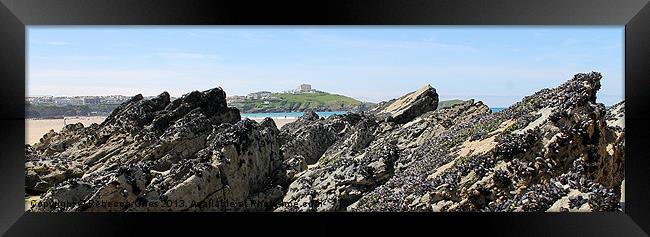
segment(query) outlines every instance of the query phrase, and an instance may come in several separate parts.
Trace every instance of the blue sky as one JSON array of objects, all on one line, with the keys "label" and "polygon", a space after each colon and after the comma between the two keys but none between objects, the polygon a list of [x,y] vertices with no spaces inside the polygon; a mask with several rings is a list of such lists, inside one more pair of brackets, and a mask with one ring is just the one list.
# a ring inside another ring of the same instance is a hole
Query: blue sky
[{"label": "blue sky", "polygon": [[507,106],[543,88],[555,87],[579,72],[600,71],[603,75],[602,88],[598,95],[599,102],[610,105],[624,99],[623,49],[624,27],[463,27],[149,27],[28,27],[28,64],[27,95],[136,95],[156,95],[166,90],[175,97],[194,90],[204,90],[220,86],[230,95],[243,95],[260,90],[281,91],[292,89],[303,83],[310,83],[314,89],[347,95],[361,100],[375,102],[396,98],[428,83],[437,89],[441,99],[478,99],[492,107]]}]

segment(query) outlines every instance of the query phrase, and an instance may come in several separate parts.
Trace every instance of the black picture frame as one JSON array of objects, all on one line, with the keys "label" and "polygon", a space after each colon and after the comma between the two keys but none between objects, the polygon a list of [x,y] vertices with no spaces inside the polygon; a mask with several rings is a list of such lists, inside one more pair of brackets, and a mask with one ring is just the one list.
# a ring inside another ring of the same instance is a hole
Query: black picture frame
[{"label": "black picture frame", "polygon": [[[650,99],[650,66],[650,5],[647,0],[612,1],[604,0],[539,1],[535,0],[454,0],[436,1],[414,0],[345,0],[262,2],[241,1],[103,0],[0,0],[0,102],[0,192],[0,233],[13,236],[36,235],[147,235],[181,233],[187,235],[191,232],[221,234],[225,232],[269,234],[319,234],[328,233],[381,234],[438,233],[463,234],[474,233],[491,236],[646,236],[650,229],[650,140],[650,106],[645,105]],[[320,213],[316,214],[296,213],[24,213],[24,138],[25,114],[24,107],[26,71],[26,27],[36,25],[555,25],[625,25],[626,162],[626,212],[596,213]]]}]

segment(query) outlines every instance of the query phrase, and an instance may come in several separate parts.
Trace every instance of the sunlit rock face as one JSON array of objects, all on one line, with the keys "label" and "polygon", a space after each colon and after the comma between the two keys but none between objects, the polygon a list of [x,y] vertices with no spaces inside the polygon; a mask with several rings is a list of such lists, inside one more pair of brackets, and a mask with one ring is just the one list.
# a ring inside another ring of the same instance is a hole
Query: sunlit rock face
[{"label": "sunlit rock face", "polygon": [[396,123],[405,123],[424,113],[435,110],[438,106],[439,98],[438,100],[438,95],[435,89],[429,85],[425,85],[416,91],[412,92],[397,99],[380,104],[370,112],[387,121],[393,121]]}]

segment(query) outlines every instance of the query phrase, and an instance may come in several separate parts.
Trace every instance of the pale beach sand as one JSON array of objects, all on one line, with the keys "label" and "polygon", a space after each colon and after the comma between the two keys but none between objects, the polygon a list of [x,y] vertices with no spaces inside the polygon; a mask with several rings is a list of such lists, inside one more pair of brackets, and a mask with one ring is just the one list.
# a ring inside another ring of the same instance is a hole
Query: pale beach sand
[{"label": "pale beach sand", "polygon": [[[292,122],[297,120],[298,119],[292,118],[285,118],[287,119],[281,118],[272,118],[274,121],[277,127],[280,128],[288,123]],[[260,122],[265,118],[251,118],[249,119],[254,120],[259,123]]]},{"label": "pale beach sand", "polygon": [[[25,119],[26,133],[26,144],[33,144],[39,141],[41,137],[52,129],[58,132],[64,127],[64,119]],[[65,117],[65,124],[73,124],[81,122],[84,126],[88,126],[93,123],[101,123],[106,117]]]},{"label": "pale beach sand", "polygon": [[[39,141],[41,137],[52,129],[58,132],[63,128],[64,124],[64,119],[26,119],[26,144],[33,144]],[[89,126],[90,124],[95,123],[100,124],[106,117],[70,117],[65,119],[65,124],[72,124],[80,122],[85,126]],[[281,118],[274,118],[277,127],[280,128],[286,124],[294,121],[297,119],[290,118],[285,119]],[[250,118],[253,120],[260,122],[264,119],[262,118]]]}]

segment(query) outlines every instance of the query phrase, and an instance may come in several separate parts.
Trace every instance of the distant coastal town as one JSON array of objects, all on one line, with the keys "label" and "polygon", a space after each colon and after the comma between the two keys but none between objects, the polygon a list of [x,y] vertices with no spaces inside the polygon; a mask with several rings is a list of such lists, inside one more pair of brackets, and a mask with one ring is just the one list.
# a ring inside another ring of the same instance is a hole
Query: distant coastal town
[{"label": "distant coastal town", "polygon": [[[39,105],[55,105],[59,106],[74,105],[118,105],[129,100],[132,96],[117,95],[99,96],[57,96],[45,95],[43,96],[32,96],[26,97],[26,102],[30,104]],[[273,96],[273,92],[267,91],[261,91],[257,92],[254,92],[244,96],[235,95],[226,97],[227,102],[234,103],[243,102],[247,100],[263,100],[268,101],[279,100],[279,98]],[[301,84],[297,89],[286,91],[285,92],[294,94],[307,93],[312,93],[319,92],[311,88],[311,84]],[[145,96],[145,99],[149,99],[156,96]],[[171,99],[175,99],[173,96]]]},{"label": "distant coastal town", "polygon": [[[265,104],[269,104],[272,101],[277,101],[281,99],[273,95],[275,93],[268,91],[260,91],[258,92],[254,92],[244,96],[235,95],[231,96],[227,96],[226,99],[228,103],[241,103],[247,100],[263,100]],[[314,90],[310,84],[302,84],[296,89],[285,91],[285,93],[299,94],[304,93],[315,93],[319,91]]]},{"label": "distant coastal town", "polygon": [[[27,118],[62,118],[68,116],[106,116],[121,104],[129,100],[132,96],[117,95],[101,96],[56,96],[47,95],[43,96],[34,96],[26,97],[25,109]],[[153,96],[146,96],[147,99],[155,97]]]},{"label": "distant coastal town", "polygon": [[[31,104],[38,105],[54,105],[58,106],[75,105],[118,105],[129,100],[131,96],[118,95],[100,96],[62,96],[58,97],[48,95],[44,96],[34,96],[26,97],[26,102]],[[144,98],[150,99],[156,96],[149,96]]]},{"label": "distant coastal town", "polygon": [[[301,112],[309,110],[320,111],[349,111],[357,109],[361,106],[371,104],[349,97],[317,90],[313,88],[311,84],[299,84],[297,88],[280,92],[260,91],[250,93],[244,96],[240,95],[227,96],[226,100],[229,105],[238,108],[244,113],[292,112]],[[27,118],[58,118],[74,116],[106,116],[121,104],[129,100],[132,96],[117,95],[101,96],[55,96],[48,95],[44,96],[30,96],[26,98],[26,114]],[[147,96],[144,98],[151,98],[155,96]]]}]

